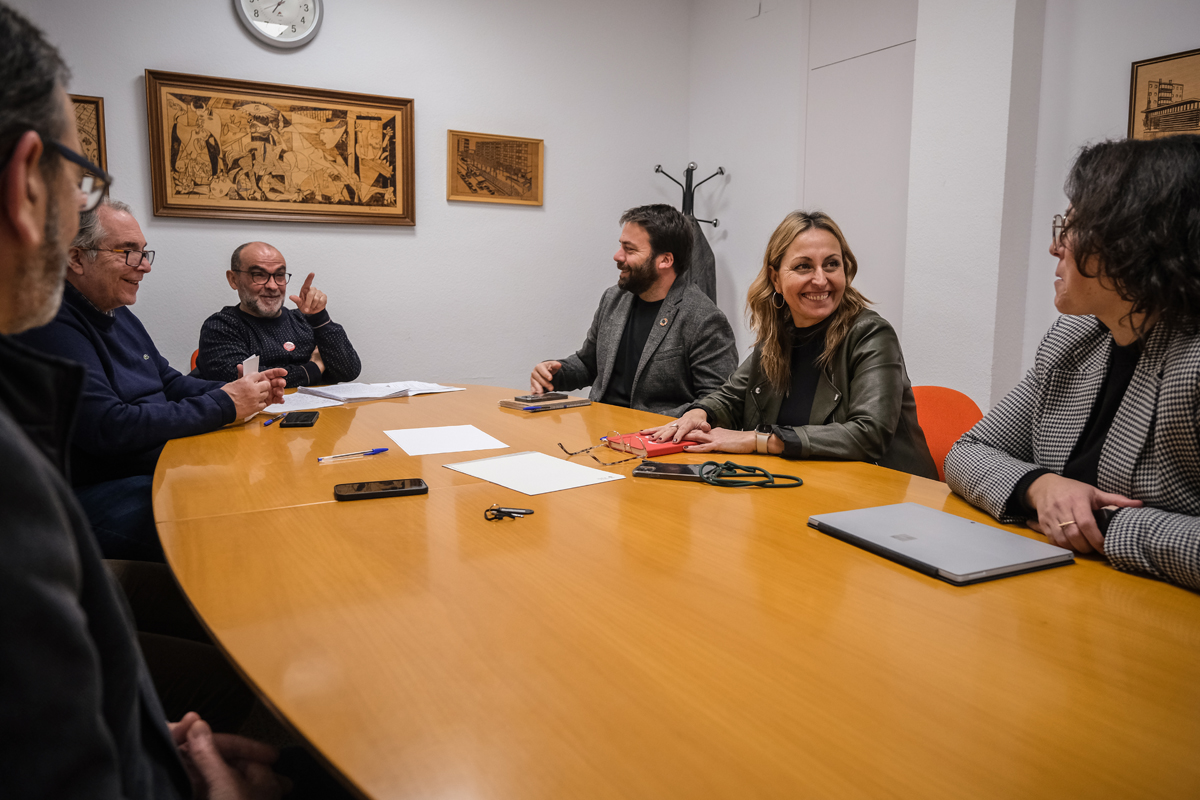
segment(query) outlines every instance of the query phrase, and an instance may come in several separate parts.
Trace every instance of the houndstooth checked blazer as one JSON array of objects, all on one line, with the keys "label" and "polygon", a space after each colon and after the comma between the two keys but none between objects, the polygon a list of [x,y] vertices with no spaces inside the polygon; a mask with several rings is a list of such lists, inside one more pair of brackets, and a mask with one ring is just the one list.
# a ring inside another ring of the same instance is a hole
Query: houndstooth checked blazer
[{"label": "houndstooth checked blazer", "polygon": [[[1104,552],[1114,567],[1125,571],[1141,572],[1198,590],[1200,584],[1200,335],[1182,334],[1159,325],[1152,329],[1104,444],[1098,468],[1098,488],[1144,501],[1145,507],[1120,510],[1107,529]],[[1106,328],[1093,316],[1063,316],[1051,327],[1040,344],[1034,366],[1019,385],[955,444],[945,461],[946,481],[954,491],[1003,522],[1024,522],[1003,512],[1016,483],[1029,471],[1040,466],[1060,474],[1082,432],[1105,378],[1113,339]]]}]

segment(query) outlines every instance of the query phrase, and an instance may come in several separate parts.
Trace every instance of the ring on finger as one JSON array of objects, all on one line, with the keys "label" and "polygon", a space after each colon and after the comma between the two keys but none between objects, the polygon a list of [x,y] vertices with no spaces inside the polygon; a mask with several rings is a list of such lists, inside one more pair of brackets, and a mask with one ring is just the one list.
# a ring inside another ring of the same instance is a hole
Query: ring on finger
[{"label": "ring on finger", "polygon": [[1069,521],[1064,521],[1057,523],[1059,528],[1061,529],[1069,525],[1076,524],[1074,520],[1067,520]]}]

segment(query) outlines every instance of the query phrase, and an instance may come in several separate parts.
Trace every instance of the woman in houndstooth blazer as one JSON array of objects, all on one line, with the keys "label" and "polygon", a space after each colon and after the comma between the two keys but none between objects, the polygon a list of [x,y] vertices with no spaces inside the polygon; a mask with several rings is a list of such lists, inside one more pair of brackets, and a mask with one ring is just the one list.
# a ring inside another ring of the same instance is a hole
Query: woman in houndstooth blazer
[{"label": "woman in houndstooth blazer", "polygon": [[1071,207],[1065,217],[1055,216],[1051,254],[1057,257],[1055,306],[1063,315],[1041,341],[1033,368],[1014,390],[954,445],[945,462],[946,479],[953,490],[1005,523],[1025,521],[1055,544],[1081,552],[1102,552],[1117,569],[1142,573],[1200,590],[1200,178],[1200,136],[1184,135],[1149,141],[1102,142],[1082,149],[1065,184]]}]

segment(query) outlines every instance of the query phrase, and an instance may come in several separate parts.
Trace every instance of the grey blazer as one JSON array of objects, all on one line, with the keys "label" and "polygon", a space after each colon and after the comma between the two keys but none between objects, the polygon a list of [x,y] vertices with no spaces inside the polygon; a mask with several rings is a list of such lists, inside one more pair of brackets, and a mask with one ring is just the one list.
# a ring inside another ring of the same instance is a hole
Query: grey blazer
[{"label": "grey blazer", "polygon": [[[639,360],[631,392],[631,408],[678,416],[697,399],[719,388],[738,365],[732,330],[724,314],[703,292],[676,279],[661,307],[659,323],[653,327]],[[554,389],[568,391],[591,385],[590,400],[599,401],[604,397],[612,371],[617,351],[632,304],[633,295],[612,285],[603,295],[583,345],[575,354],[560,360],[563,368],[555,375]]]},{"label": "grey blazer", "polygon": [[[1200,411],[1200,334],[1184,334],[1159,325],[1152,329],[1102,449],[1098,472],[1098,489],[1142,500],[1146,507],[1121,509],[1111,520],[1105,538],[1105,554],[1115,568],[1142,573],[1200,590]],[[954,445],[945,462],[946,481],[954,491],[1003,522],[1023,522],[1024,518],[1005,514],[1006,505],[1018,481],[1038,466],[1060,474],[1082,432],[1106,375],[1113,337],[1094,316],[1063,316],[1052,326],[1040,344],[1034,365],[1022,382]]]}]

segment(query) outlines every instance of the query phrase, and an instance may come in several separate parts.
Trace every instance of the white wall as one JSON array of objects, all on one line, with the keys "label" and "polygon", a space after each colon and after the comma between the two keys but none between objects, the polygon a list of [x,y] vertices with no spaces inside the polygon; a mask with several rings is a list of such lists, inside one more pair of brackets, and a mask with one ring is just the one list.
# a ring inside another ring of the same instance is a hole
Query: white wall
[{"label": "white wall", "polygon": [[[689,157],[688,0],[586,2],[582,0],[443,0],[437,3],[338,0],[327,4],[327,17],[315,42],[297,51],[278,51],[256,42],[240,25],[228,0],[173,5],[151,0],[14,0],[63,52],[74,70],[72,92],[104,96],[110,172],[116,176],[113,196],[130,203],[158,257],[134,308],[172,364],[185,368],[205,317],[236,299],[222,277],[232,248],[246,240],[263,239],[281,248],[293,273],[316,272],[334,319],[345,325],[362,356],[365,380],[415,379],[524,387],[533,362],[569,354],[581,342],[603,288],[614,283],[617,219],[624,208],[648,202],[679,202],[672,185],[651,171],[656,162],[680,167]],[[416,228],[160,218],[152,216],[143,72],[146,68],[415,98]],[[445,201],[447,128],[542,138],[546,141],[545,205],[541,208]],[[743,149],[739,141],[718,150],[733,157]]]},{"label": "white wall", "polygon": [[[696,192],[695,215],[700,218],[719,218],[719,228],[703,227],[716,256],[718,304],[731,322],[738,342],[739,360],[747,356],[753,340],[744,322],[745,293],[760,268],[769,235],[788,212],[798,207],[803,177],[804,122],[808,0],[693,0],[691,7],[689,136],[685,159],[674,162],[663,160],[664,168],[680,179],[687,160],[698,162],[698,181],[724,165],[728,174],[711,180]],[[671,201],[678,205],[678,188],[660,176],[658,180],[675,190]]]},{"label": "white wall", "polygon": [[[1106,138],[1124,138],[1127,130],[1131,62],[1196,48],[1200,43],[1200,3],[1195,0],[1142,0],[1136,4],[1117,0],[1047,0],[1040,108],[1027,293],[1027,309],[1024,330],[1024,367],[1031,367],[1038,343],[1057,315],[1053,305],[1055,260],[1048,253],[1051,217],[1064,211],[1067,203],[1062,188],[1068,168],[1081,145]],[[1187,89],[1187,95],[1200,94],[1200,86]]]},{"label": "white wall", "polygon": [[914,83],[904,307],[904,348],[913,382],[950,386],[968,394],[986,410],[1018,379],[1015,354],[1021,349],[1024,309],[1019,294],[1027,270],[1008,255],[1028,247],[1027,220],[1031,217],[1032,189],[1027,177],[1032,171],[1037,122],[1038,63],[1044,13],[1043,0],[1011,0],[982,4],[961,3],[956,0],[922,0],[919,9]]},{"label": "white wall", "polygon": [[808,93],[802,206],[808,210],[823,210],[838,222],[860,266],[854,285],[874,302],[874,309],[890,322],[903,339],[903,306],[910,143],[917,8],[917,0],[812,0],[809,37]]}]

